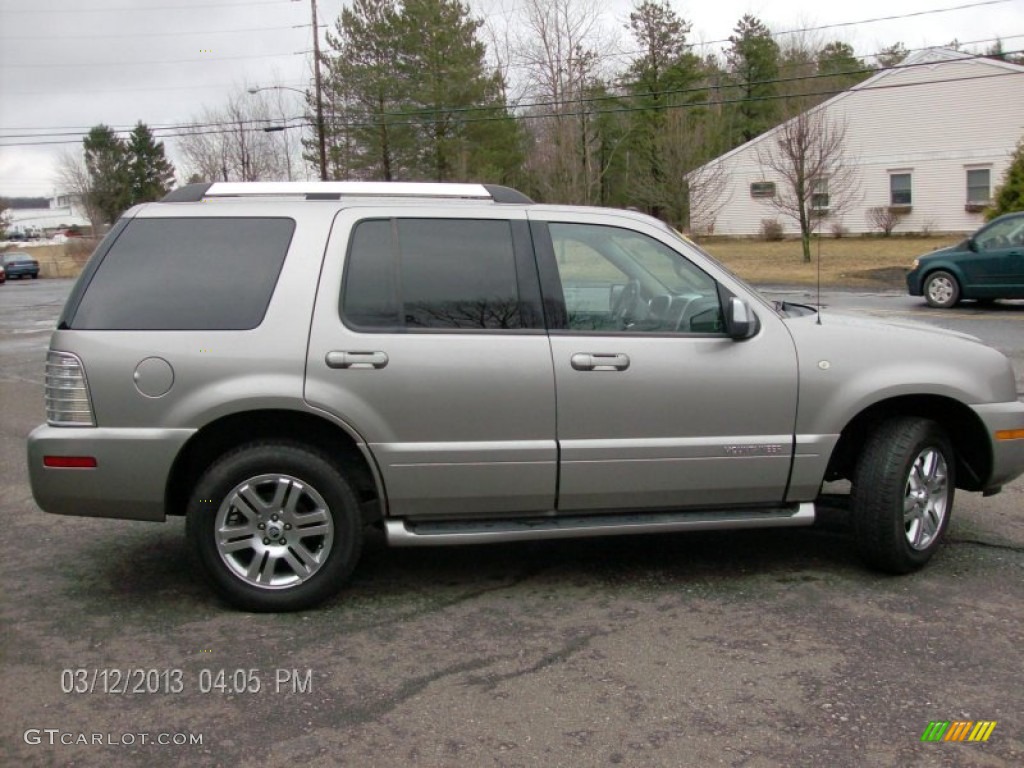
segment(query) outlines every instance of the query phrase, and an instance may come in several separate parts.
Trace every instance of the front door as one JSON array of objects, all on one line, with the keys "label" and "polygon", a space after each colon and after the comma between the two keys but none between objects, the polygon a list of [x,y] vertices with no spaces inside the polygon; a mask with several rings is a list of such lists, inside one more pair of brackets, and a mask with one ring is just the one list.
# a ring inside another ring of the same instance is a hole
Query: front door
[{"label": "front door", "polygon": [[[608,226],[608,215],[561,223],[530,212],[549,317],[556,386],[559,448],[561,452],[558,508],[561,512],[698,507],[782,503],[792,461],[797,392],[797,362],[794,344],[780,319],[762,305],[755,307],[762,325],[756,336],[739,342],[725,335],[719,287],[715,279],[682,254],[686,246],[667,232],[629,220],[629,228]],[[549,306],[564,307],[561,316]]]}]

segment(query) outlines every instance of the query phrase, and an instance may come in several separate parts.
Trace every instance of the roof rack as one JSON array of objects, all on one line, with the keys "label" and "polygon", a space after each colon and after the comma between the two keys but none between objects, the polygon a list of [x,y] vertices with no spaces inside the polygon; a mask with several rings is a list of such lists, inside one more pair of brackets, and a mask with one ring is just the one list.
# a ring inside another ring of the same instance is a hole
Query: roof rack
[{"label": "roof rack", "polygon": [[225,182],[190,184],[172,191],[163,198],[161,202],[197,202],[205,199],[226,197],[299,196],[309,200],[338,200],[344,197],[413,197],[488,200],[498,203],[513,203],[524,204],[533,202],[529,197],[511,188],[497,185],[483,184],[400,182],[367,182],[335,181],[331,182]]}]

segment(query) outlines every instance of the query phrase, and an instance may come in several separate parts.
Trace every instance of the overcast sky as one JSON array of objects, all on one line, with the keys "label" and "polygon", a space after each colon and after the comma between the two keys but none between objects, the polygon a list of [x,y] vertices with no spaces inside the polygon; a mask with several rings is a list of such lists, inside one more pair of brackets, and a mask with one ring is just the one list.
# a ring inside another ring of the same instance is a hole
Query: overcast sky
[{"label": "overcast sky", "polygon": [[[127,130],[140,119],[151,127],[180,125],[196,118],[203,107],[217,108],[247,86],[282,85],[301,89],[308,80],[311,63],[310,0],[0,0],[0,196],[48,196],[57,192],[54,166],[60,151],[80,151],[82,133],[99,122]],[[675,0],[670,4],[693,25],[690,41],[719,41],[727,38],[743,13],[755,14],[776,31],[856,22],[817,32],[824,40],[839,39],[852,44],[859,55],[868,56],[897,41],[912,49],[961,41],[968,50],[983,49],[1000,36],[1007,51],[1024,49],[1024,0],[862,0],[852,3],[825,3],[808,0],[720,0],[714,2]],[[473,12],[499,27],[505,19],[514,26],[517,12],[528,0],[471,0]],[[625,0],[580,0],[601,8],[608,31],[622,36],[620,50],[630,49],[624,27],[632,2]],[[332,26],[346,0],[318,0],[320,22]],[[183,174],[172,138],[166,138],[168,153]],[[296,101],[294,114],[300,114],[299,95],[283,94]]]}]

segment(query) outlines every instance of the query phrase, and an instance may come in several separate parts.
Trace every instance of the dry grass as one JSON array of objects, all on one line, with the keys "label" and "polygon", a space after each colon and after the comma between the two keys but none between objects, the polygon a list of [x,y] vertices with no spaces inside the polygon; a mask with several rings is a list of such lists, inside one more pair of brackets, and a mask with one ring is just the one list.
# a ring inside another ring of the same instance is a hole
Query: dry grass
[{"label": "dry grass", "polygon": [[868,237],[823,238],[812,242],[812,262],[803,263],[800,240],[776,242],[719,238],[702,238],[701,245],[730,269],[749,282],[760,284],[814,284],[817,279],[817,265],[820,243],[821,277],[822,285],[857,287],[904,287],[903,279],[914,258],[939,248],[954,244],[963,238],[954,237],[896,237]]}]

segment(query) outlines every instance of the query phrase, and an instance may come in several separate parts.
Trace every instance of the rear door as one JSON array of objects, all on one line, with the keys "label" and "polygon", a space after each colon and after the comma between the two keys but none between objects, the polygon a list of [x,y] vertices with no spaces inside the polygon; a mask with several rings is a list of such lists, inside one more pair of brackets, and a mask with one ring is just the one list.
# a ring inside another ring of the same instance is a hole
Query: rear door
[{"label": "rear door", "polygon": [[341,211],[336,218],[323,269],[311,331],[305,394],[307,401],[343,420],[367,442],[383,476],[391,515],[411,518],[535,514],[554,509],[557,462],[553,373],[549,344],[543,325],[538,282],[525,213],[494,206],[426,206],[405,209],[360,207]]},{"label": "rear door", "polygon": [[792,339],[777,316],[758,304],[762,327],[755,337],[738,342],[725,335],[718,282],[677,250],[682,244],[656,227],[629,220],[614,227],[612,215],[574,215],[572,222],[530,211],[546,301],[561,312],[549,312],[557,397],[558,437],[561,453],[558,508],[562,512],[782,503],[792,460],[797,394],[797,360]]}]

